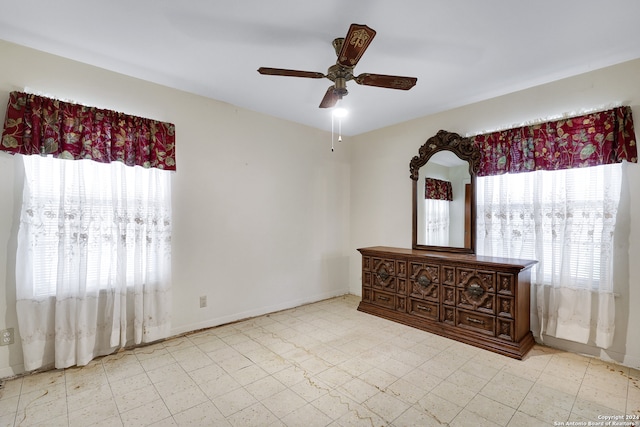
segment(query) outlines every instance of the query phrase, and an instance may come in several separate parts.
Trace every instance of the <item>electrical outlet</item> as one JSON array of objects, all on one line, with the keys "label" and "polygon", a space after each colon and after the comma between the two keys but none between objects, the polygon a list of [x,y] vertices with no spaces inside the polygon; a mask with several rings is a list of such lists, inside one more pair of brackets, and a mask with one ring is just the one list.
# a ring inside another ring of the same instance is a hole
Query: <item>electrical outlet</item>
[{"label": "electrical outlet", "polygon": [[200,296],[200,308],[203,308],[207,307],[207,297],[205,296]]},{"label": "electrical outlet", "polygon": [[7,328],[9,329],[1,330],[0,333],[0,346],[10,345],[14,343],[14,329],[12,328]]}]

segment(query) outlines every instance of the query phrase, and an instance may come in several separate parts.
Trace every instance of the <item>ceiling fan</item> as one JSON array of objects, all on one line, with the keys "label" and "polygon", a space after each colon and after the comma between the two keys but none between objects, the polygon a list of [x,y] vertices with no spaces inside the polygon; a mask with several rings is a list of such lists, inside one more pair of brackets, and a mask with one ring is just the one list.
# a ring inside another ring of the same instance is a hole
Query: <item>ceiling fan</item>
[{"label": "ceiling fan", "polygon": [[336,64],[329,67],[326,75],[319,72],[302,71],[285,69],[262,67],[258,69],[259,74],[309,78],[327,78],[333,82],[326,92],[319,106],[321,108],[331,108],[344,96],[348,94],[345,82],[352,80],[361,85],[372,86],[395,89],[408,90],[415,86],[418,78],[366,73],[355,76],[352,71],[377,33],[365,25],[351,24],[348,32],[345,38],[335,38],[332,43],[337,56]]}]

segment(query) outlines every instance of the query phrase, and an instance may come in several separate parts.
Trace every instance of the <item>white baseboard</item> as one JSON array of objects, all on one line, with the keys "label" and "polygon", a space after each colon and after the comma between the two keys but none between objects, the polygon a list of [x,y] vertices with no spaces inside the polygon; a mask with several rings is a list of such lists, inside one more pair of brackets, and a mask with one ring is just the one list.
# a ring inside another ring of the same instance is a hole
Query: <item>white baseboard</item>
[{"label": "white baseboard", "polygon": [[170,331],[172,336],[176,336],[190,332],[214,327],[246,319],[280,311],[285,310],[343,295],[349,294],[348,290],[335,290],[329,292],[321,293],[316,295],[295,300],[290,300],[268,306],[264,306],[238,313],[234,313],[230,315],[212,318],[202,322],[189,324],[174,328]]},{"label": "white baseboard", "polygon": [[18,364],[20,365],[15,365],[0,369],[0,380],[14,377],[14,376],[22,374],[26,372],[24,369],[24,364]]}]

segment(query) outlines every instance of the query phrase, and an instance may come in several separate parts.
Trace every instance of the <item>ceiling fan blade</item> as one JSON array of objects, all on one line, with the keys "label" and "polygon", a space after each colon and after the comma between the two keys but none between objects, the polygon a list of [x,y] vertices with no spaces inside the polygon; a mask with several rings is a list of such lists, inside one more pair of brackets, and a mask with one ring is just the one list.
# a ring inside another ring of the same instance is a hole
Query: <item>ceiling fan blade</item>
[{"label": "ceiling fan blade", "polygon": [[384,75],[364,73],[355,78],[356,83],[363,85],[404,90],[410,90],[416,83],[418,78],[412,77],[408,77]]},{"label": "ceiling fan blade", "polygon": [[341,65],[349,67],[354,67],[366,50],[376,34],[376,31],[370,28],[365,25],[351,24],[348,32],[338,56],[337,62]]},{"label": "ceiling fan blade", "polygon": [[258,68],[258,73],[265,75],[290,76],[291,77],[316,78],[317,79],[326,77],[323,73],[317,72],[304,71],[284,69],[263,67]]},{"label": "ceiling fan blade", "polygon": [[335,91],[335,89],[333,85],[328,88],[319,106],[319,108],[330,108],[334,106],[340,98],[338,94]]}]

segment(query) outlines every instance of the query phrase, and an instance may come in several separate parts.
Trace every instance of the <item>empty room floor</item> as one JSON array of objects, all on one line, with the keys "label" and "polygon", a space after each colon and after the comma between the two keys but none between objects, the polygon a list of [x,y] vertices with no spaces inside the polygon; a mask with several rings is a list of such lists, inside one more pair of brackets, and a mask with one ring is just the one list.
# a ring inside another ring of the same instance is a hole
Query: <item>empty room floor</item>
[{"label": "empty room floor", "polygon": [[0,426],[150,426],[367,426],[552,426],[569,421],[598,422],[612,416],[640,417],[640,371],[599,360],[536,345],[522,362],[356,311],[360,297],[349,295],[194,333],[94,360],[88,366],[33,374],[5,381],[0,390]]}]

